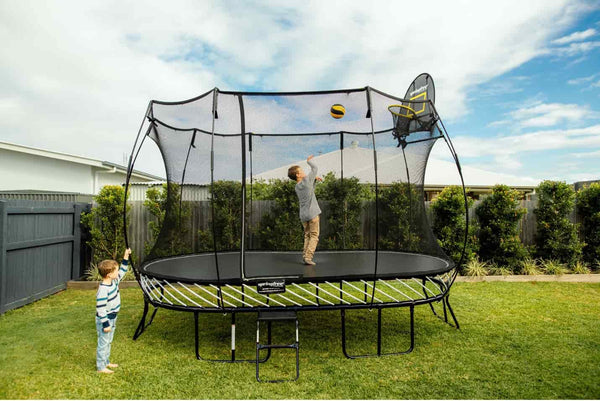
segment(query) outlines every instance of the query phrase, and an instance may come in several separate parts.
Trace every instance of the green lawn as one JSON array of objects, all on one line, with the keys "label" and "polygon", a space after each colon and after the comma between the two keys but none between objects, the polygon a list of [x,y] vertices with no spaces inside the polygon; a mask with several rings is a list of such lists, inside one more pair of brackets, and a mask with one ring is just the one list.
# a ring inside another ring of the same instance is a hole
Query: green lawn
[{"label": "green lawn", "polygon": [[[257,383],[253,364],[222,364],[195,360],[193,314],[160,309],[154,322],[136,342],[131,339],[142,312],[142,295],[139,289],[122,290],[122,306],[112,351],[112,361],[121,364],[115,375],[99,375],[95,371],[94,291],[69,290],[0,316],[0,399],[23,398],[47,399],[190,398],[244,399],[248,398],[407,399],[557,399],[600,398],[600,284],[479,282],[454,284],[451,299],[462,329],[456,330],[434,317],[427,305],[415,308],[416,349],[409,355],[353,360],[346,359],[341,352],[339,311],[300,312],[301,375],[298,382],[278,384]],[[228,357],[230,316],[201,315],[202,353],[208,357]],[[350,347],[352,352],[374,351],[376,312],[350,311]],[[408,309],[384,311],[384,352],[405,347],[407,342],[406,329]],[[254,352],[255,314],[238,315],[238,356],[251,358]],[[293,354],[291,350],[275,350],[272,358],[261,370],[266,377],[293,373]],[[274,332],[275,342],[283,343],[293,335],[290,328],[282,326]]]}]

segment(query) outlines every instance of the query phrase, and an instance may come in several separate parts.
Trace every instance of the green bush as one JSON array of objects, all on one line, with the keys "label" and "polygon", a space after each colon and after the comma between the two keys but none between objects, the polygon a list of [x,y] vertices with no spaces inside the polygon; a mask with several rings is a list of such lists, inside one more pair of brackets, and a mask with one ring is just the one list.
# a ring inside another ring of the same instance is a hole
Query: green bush
[{"label": "green bush", "polygon": [[263,215],[260,219],[260,225],[253,228],[258,236],[259,248],[271,250],[299,250],[303,249],[304,238],[303,229],[298,216],[299,205],[297,196],[295,190],[296,183],[290,180],[273,179],[267,183],[257,183],[257,185],[253,185],[253,200],[272,200],[272,205],[271,210]]},{"label": "green bush", "polygon": [[493,187],[492,194],[486,197],[476,209],[476,214],[478,218],[480,227],[479,232],[479,255],[485,261],[516,271],[521,260],[529,256],[519,237],[518,223],[527,210],[519,207],[518,192],[505,185],[497,185]]},{"label": "green bush", "polygon": [[214,182],[210,190],[212,201],[211,209],[213,208],[209,222],[211,226],[208,230],[200,230],[201,245],[201,250],[212,250],[214,246],[212,238],[213,228],[216,238],[216,248],[220,251],[235,250],[240,248],[241,244],[242,202],[241,203],[242,188],[239,182],[222,180]]},{"label": "green bush", "polygon": [[[120,261],[125,249],[125,244],[123,230],[124,187],[108,185],[103,187],[94,198],[95,204],[89,213],[82,214],[81,221],[82,225],[88,229],[90,233],[90,238],[86,243],[92,250],[91,271],[95,269],[100,261],[110,259]],[[127,212],[131,209],[128,205]]]},{"label": "green bush", "polygon": [[600,264],[600,183],[592,183],[590,186],[580,189],[577,194],[577,211],[581,221],[581,229],[582,239],[584,243],[583,252],[584,260],[591,265],[596,265]]},{"label": "green bush", "polygon": [[315,194],[319,202],[323,205],[329,203],[326,217],[328,225],[328,231],[322,233],[320,243],[322,249],[356,249],[364,247],[364,241],[361,228],[361,218],[365,209],[365,201],[372,199],[374,195],[367,186],[359,184],[359,179],[355,177],[337,179],[333,173],[329,172],[324,178],[322,183],[315,187]]},{"label": "green bush", "polygon": [[190,220],[191,212],[189,202],[181,202],[181,187],[176,183],[165,184],[158,186],[148,188],[144,205],[155,220],[148,223],[151,234],[151,239],[145,243],[145,256],[151,258],[192,253],[192,246],[190,236]]},{"label": "green bush", "polygon": [[[439,244],[446,254],[452,258],[458,264],[465,244],[465,229],[466,225],[465,206],[465,202],[462,187],[456,186],[449,186],[444,189],[436,199],[431,203],[431,207],[433,215],[433,231],[437,238]],[[468,229],[467,240],[463,262],[467,263],[476,257],[477,247],[476,225],[471,221]],[[467,203],[470,209],[473,204],[473,199],[467,196]]]},{"label": "green bush", "polygon": [[534,211],[537,222],[537,229],[535,237],[537,257],[555,260],[573,267],[581,258],[582,252],[582,245],[577,235],[577,227],[569,221],[568,216],[573,210],[575,202],[575,192],[570,186],[563,182],[551,181],[544,181],[537,187],[538,199],[538,206]]},{"label": "green bush", "polygon": [[407,183],[395,182],[388,186],[384,187],[379,190],[379,234],[380,249],[387,250],[424,252],[424,247],[422,240],[426,238],[419,216],[424,213],[423,193],[416,186]]}]

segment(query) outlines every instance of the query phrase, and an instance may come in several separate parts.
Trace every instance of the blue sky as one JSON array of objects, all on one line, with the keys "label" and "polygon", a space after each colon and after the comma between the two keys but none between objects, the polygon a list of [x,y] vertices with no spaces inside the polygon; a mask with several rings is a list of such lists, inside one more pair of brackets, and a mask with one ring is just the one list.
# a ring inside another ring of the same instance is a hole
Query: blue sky
[{"label": "blue sky", "polygon": [[[25,0],[0,2],[0,140],[122,163],[124,153],[129,153],[149,99],[183,100],[217,87],[232,90],[283,91],[321,90],[370,86],[401,97],[416,74],[428,71],[436,81],[437,105],[463,164],[535,180],[554,179],[570,182],[600,178],[600,1],[554,0],[457,1],[425,0],[413,3],[382,1],[162,1],[52,1],[42,2]],[[162,175],[156,152],[151,151],[136,167]],[[436,146],[434,157],[448,158],[447,152]]]}]

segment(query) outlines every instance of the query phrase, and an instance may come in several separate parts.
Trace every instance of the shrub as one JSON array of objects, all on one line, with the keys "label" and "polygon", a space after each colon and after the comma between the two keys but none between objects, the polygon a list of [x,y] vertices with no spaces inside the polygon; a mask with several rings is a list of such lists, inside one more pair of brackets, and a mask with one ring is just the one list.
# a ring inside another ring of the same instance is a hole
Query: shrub
[{"label": "shrub", "polygon": [[379,236],[380,248],[386,250],[423,252],[427,244],[422,244],[422,239],[426,237],[421,222],[418,216],[424,213],[423,193],[414,185],[406,183],[396,182],[388,186],[380,189],[379,196]]},{"label": "shrub", "polygon": [[539,267],[539,262],[535,259],[530,258],[526,258],[520,262],[520,273],[524,275],[538,275],[542,273]]},{"label": "shrub", "polygon": [[499,265],[492,264],[489,269],[489,273],[490,275],[501,276],[507,276],[512,274],[513,272],[512,270],[504,266],[497,266]]},{"label": "shrub", "polygon": [[148,188],[144,205],[155,219],[147,224],[151,233],[151,239],[145,243],[145,254],[150,258],[191,253],[192,247],[190,235],[190,220],[191,212],[189,202],[181,202],[181,188],[178,184],[172,183],[166,184]]},{"label": "shrub", "polygon": [[577,261],[572,268],[573,273],[578,274],[589,274],[591,273],[591,269],[584,263],[580,261]]},{"label": "shrub", "polygon": [[[462,187],[456,186],[450,186],[445,188],[437,198],[431,203],[431,207],[433,214],[433,230],[441,247],[454,261],[458,263],[462,254],[465,240],[465,229],[466,225],[465,206],[464,196]],[[470,222],[467,237],[467,241],[465,249],[464,262],[467,263],[475,258],[477,249],[477,240],[475,223]],[[473,204],[473,199],[467,196],[467,203],[470,209]]]},{"label": "shrub", "polygon": [[505,185],[497,185],[493,187],[492,194],[486,197],[476,209],[476,214],[478,218],[480,227],[479,232],[479,255],[485,261],[509,268],[514,271],[518,268],[519,262],[527,256],[527,251],[519,239],[518,223],[527,209],[519,208],[518,197],[518,192]]},{"label": "shrub", "polygon": [[355,177],[341,179],[337,179],[333,173],[329,172],[323,179],[323,183],[319,184],[315,189],[315,194],[319,202],[330,204],[326,218],[328,225],[328,231],[323,233],[321,241],[322,248],[327,249],[357,249],[363,247],[363,238],[361,228],[361,219],[365,206],[365,201],[373,198],[373,194],[367,186],[359,184],[359,179]]},{"label": "shrub", "polygon": [[271,210],[263,215],[260,220],[260,226],[255,228],[258,235],[261,248],[272,250],[302,250],[304,240],[303,229],[298,216],[298,198],[295,192],[295,187],[296,183],[290,180],[273,179],[267,184],[260,184],[253,188],[253,198],[256,200],[272,200],[272,205]]},{"label": "shrub", "polygon": [[476,257],[467,262],[464,269],[462,273],[467,276],[478,277],[482,276],[486,276],[488,272],[488,264],[481,261]]},{"label": "shrub", "polygon": [[538,206],[534,211],[537,222],[537,230],[535,235],[537,256],[541,258],[552,259],[571,266],[575,265],[581,258],[582,252],[582,245],[577,236],[577,227],[569,221],[568,216],[573,210],[575,198],[575,192],[570,186],[563,182],[549,181],[544,181],[537,187],[538,199]]},{"label": "shrub", "polygon": [[[94,198],[95,204],[89,213],[82,214],[81,221],[82,225],[88,229],[90,233],[90,239],[86,242],[92,250],[91,268],[94,269],[100,261],[107,259],[111,259],[119,261],[125,249],[125,244],[123,230],[124,187],[108,185],[103,187]],[[127,212],[131,209],[128,205]]]},{"label": "shrub", "polygon": [[[100,274],[96,265],[95,265],[87,269],[85,274],[86,278],[86,280],[91,281],[100,281],[102,280],[102,276]],[[122,280],[135,280],[135,276],[133,272],[133,269],[129,268],[126,273],[123,277]]]},{"label": "shrub", "polygon": [[212,227],[202,233],[201,238],[207,238],[209,249],[213,250],[214,246],[212,239],[213,228],[216,236],[216,247],[218,251],[239,249],[241,245],[241,234],[242,212],[241,196],[242,192],[241,183],[233,181],[215,181],[210,191],[212,199],[212,207],[214,210],[211,214],[209,225],[214,223],[214,228]]},{"label": "shrub", "polygon": [[544,260],[543,262],[542,260],[542,265],[543,269],[546,274],[559,275],[565,274],[569,272],[565,265],[555,260]]},{"label": "shrub", "polygon": [[580,189],[577,194],[577,211],[581,221],[581,227],[582,239],[584,243],[583,252],[584,260],[591,265],[595,265],[600,263],[600,183],[592,183],[590,186]]}]

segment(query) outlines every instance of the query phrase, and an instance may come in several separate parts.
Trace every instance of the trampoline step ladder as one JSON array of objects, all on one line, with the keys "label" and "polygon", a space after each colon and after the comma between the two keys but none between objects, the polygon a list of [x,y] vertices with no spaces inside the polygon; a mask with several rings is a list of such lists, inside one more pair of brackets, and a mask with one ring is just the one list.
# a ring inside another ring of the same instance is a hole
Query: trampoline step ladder
[{"label": "trampoline step ladder", "polygon": [[[297,315],[296,311],[262,311],[258,313],[257,324],[256,351],[256,379],[260,382],[269,382],[273,383],[277,382],[296,381],[299,377],[299,327]],[[259,370],[260,363],[259,358],[259,354],[261,349],[295,349],[296,359],[296,374],[295,378],[291,379],[265,380],[261,380]],[[280,321],[293,321],[295,324],[295,341],[290,344],[260,344],[260,326],[261,322],[267,322],[269,325],[273,322],[278,322]]]}]

